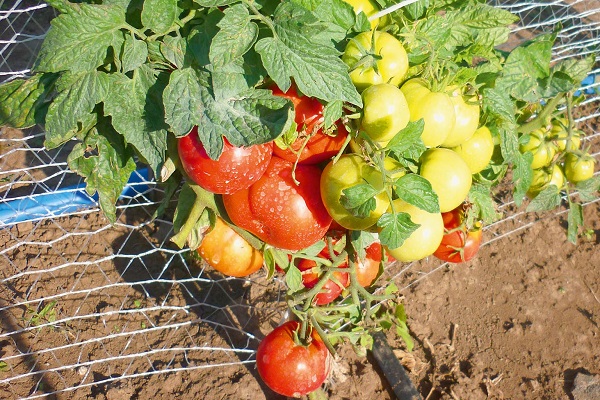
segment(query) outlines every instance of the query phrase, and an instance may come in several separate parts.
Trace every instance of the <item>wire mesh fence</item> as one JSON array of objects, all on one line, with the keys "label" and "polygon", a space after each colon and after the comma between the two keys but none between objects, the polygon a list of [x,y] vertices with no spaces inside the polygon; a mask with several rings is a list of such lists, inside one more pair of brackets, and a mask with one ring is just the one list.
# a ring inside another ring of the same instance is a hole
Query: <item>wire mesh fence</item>
[{"label": "wire mesh fence", "polygon": [[[33,399],[56,395],[67,399],[76,394],[92,397],[108,386],[129,380],[138,390],[150,376],[182,371],[193,372],[195,380],[211,374],[214,380],[229,384],[231,379],[248,373],[261,335],[282,318],[285,309],[283,283],[277,280],[267,281],[260,273],[250,279],[225,278],[205,267],[186,250],[179,250],[169,242],[173,227],[170,216],[151,220],[161,198],[161,190],[144,169],[134,173],[119,202],[117,223],[110,225],[100,213],[95,198],[83,191],[84,183],[67,168],[68,145],[49,152],[43,145],[43,133],[39,128],[25,131],[3,128],[0,137],[0,397]],[[600,1],[491,1],[518,15],[521,21],[513,27],[514,40],[523,40],[561,26],[553,55],[558,59],[597,52],[600,44]],[[41,0],[0,0],[0,82],[28,75],[55,12]],[[526,213],[511,201],[499,196],[498,201],[505,217],[486,228],[486,245],[515,234],[547,218],[554,218],[566,210],[541,215]],[[600,128],[596,120],[600,114],[599,69],[594,69],[581,89],[587,95],[578,112],[580,125],[588,134],[585,140],[595,150],[594,157],[600,160]],[[428,262],[396,265],[385,273],[404,290],[443,268],[446,264]],[[118,398],[127,398],[132,394],[123,389]],[[239,395],[245,388],[231,389]]]}]

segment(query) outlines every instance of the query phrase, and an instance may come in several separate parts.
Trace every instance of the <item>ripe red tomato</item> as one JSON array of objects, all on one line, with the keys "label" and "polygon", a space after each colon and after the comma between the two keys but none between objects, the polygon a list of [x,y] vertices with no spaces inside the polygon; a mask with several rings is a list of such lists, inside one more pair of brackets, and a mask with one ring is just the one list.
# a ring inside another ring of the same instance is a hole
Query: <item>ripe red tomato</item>
[{"label": "ripe red tomato", "polygon": [[295,87],[293,86],[284,93],[276,86],[272,88],[273,94],[291,100],[294,106],[298,136],[294,143],[288,148],[282,149],[276,145],[273,148],[274,154],[289,161],[294,162],[298,159],[298,163],[307,164],[316,164],[330,159],[336,155],[342,147],[348,135],[348,133],[343,124],[338,121],[336,125],[337,129],[330,134],[323,133],[323,122],[324,124],[323,110],[323,106],[317,99],[306,96],[300,96],[297,92]]},{"label": "ripe red tomato", "polygon": [[263,264],[263,257],[261,252],[252,247],[247,241],[224,222],[221,218],[217,218],[215,225],[204,237],[197,251],[204,260],[216,270],[228,276],[241,277],[247,276],[259,270]]},{"label": "ripe red tomato", "polygon": [[207,154],[198,136],[196,126],[189,134],[178,139],[178,153],[183,167],[188,176],[198,185],[211,192],[221,194],[232,193],[247,188],[261,177],[268,165],[273,151],[273,142],[245,147],[235,147],[229,143],[227,139],[223,137],[224,143],[223,151],[218,160],[212,160]]},{"label": "ripe red tomato", "polygon": [[256,363],[259,374],[267,386],[279,394],[289,397],[299,397],[315,391],[323,384],[329,373],[331,366],[330,354],[324,343],[314,329],[310,333],[310,342],[305,345],[298,343],[294,340],[294,332],[298,330],[300,324],[295,321],[289,321],[272,330],[259,344],[256,355]]},{"label": "ripe red tomato", "polygon": [[433,255],[441,260],[453,263],[459,263],[471,260],[477,253],[480,247],[482,239],[482,230],[478,227],[470,229],[464,224],[464,212],[462,206],[448,212],[442,213],[445,233],[443,237],[440,245]]},{"label": "ripe red tomato", "polygon": [[[322,289],[315,297],[314,304],[319,305],[325,305],[330,303],[336,299],[340,295],[344,288],[348,286],[350,282],[349,278],[349,274],[345,272],[336,271],[332,273],[333,279],[327,280]],[[314,287],[319,281],[321,274],[313,270],[318,266],[314,260],[303,259],[298,263],[298,268],[302,273],[302,280],[305,287],[310,288]],[[347,268],[347,262],[340,265],[340,268]],[[325,254],[321,254],[321,256],[327,256],[328,252],[324,250]]]},{"label": "ripe red tomato", "polygon": [[332,220],[324,206],[321,198],[319,186],[321,171],[318,167],[311,165],[297,165],[295,172],[295,176],[299,184],[295,183],[292,176],[293,163],[274,156],[262,177],[247,189],[241,190],[232,194],[223,195],[223,203],[230,218],[234,224],[254,234],[265,242],[273,246],[289,250],[299,250],[315,243],[323,237],[329,228]]},{"label": "ripe red tomato", "polygon": [[356,267],[357,279],[359,284],[364,287],[368,287],[371,286],[379,274],[383,251],[381,244],[378,242],[374,242],[365,249],[366,253],[366,258],[363,260],[359,259]]}]

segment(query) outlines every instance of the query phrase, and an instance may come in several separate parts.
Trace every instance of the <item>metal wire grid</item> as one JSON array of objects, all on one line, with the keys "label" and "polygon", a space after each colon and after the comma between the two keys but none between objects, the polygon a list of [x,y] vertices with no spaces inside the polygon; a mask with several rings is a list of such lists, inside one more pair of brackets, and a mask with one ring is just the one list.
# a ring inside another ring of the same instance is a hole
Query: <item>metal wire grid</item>
[{"label": "metal wire grid", "polygon": [[[43,132],[33,130],[26,132],[4,129],[0,136],[0,205],[9,205],[15,222],[0,222],[0,321],[0,397],[34,399],[56,394],[68,399],[76,393],[93,395],[97,387],[168,373],[222,369],[244,371],[243,366],[252,363],[259,336],[283,315],[282,282],[267,282],[261,275],[250,280],[225,278],[196,262],[187,251],[168,245],[173,225],[168,217],[148,222],[161,197],[161,189],[142,172],[118,204],[118,222],[109,226],[90,196],[74,207],[72,199],[49,202],[47,195],[81,194],[79,178],[69,171],[65,161],[68,147],[49,152],[43,146]],[[514,27],[514,36],[524,40],[532,33],[549,32],[559,21],[563,26],[554,53],[555,59],[596,52],[600,43],[599,26],[600,3],[596,1],[547,2],[491,1],[521,17],[521,22]],[[0,82],[28,74],[54,12],[41,1],[0,1]],[[506,211],[504,219],[487,227],[487,245],[528,228],[543,218],[554,218],[565,210],[539,217],[519,211],[511,201],[499,206]],[[588,133],[587,142],[599,148],[600,134],[592,123],[600,114],[598,84],[592,77],[582,88],[588,95],[580,121]],[[395,281],[404,281],[403,291],[447,265],[442,263],[425,267],[420,263],[395,266],[387,272]],[[413,272],[414,278],[405,281],[407,271]]]}]

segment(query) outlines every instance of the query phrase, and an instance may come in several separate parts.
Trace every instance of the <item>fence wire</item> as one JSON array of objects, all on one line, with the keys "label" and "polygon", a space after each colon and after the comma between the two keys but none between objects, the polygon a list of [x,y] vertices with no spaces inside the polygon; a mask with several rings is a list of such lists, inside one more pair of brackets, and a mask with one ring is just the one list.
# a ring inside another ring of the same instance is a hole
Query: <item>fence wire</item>
[{"label": "fence wire", "polygon": [[[137,171],[119,203],[117,224],[109,225],[100,213],[95,199],[82,191],[83,181],[67,169],[66,158],[70,150],[69,146],[50,151],[43,147],[43,132],[39,129],[23,131],[2,128],[0,139],[0,398],[45,398],[52,394],[67,398],[94,396],[107,387],[122,388],[117,383],[127,381],[133,386],[143,386],[146,378],[162,374],[193,371],[196,380],[209,375],[222,375],[228,385],[232,375],[249,372],[245,367],[252,364],[259,339],[284,315],[283,284],[277,280],[268,282],[260,273],[250,279],[225,278],[202,265],[187,250],[179,250],[169,243],[173,226],[169,216],[149,222],[161,196],[161,190],[145,171]],[[552,31],[558,24],[562,27],[553,51],[555,60],[597,52],[600,44],[600,1],[490,1],[518,15],[521,21],[513,27],[514,40],[524,40],[536,34]],[[0,82],[27,76],[55,12],[40,0],[0,0]],[[486,228],[486,245],[513,235],[543,220],[561,215],[565,210],[541,215],[526,213],[512,202],[497,198],[505,217]],[[585,143],[599,149],[600,133],[596,118],[600,115],[599,69],[595,69],[581,89],[587,96],[579,111],[579,123],[588,134]],[[444,268],[446,263],[397,265],[386,272],[404,290]],[[593,155],[600,160],[600,152]]]}]

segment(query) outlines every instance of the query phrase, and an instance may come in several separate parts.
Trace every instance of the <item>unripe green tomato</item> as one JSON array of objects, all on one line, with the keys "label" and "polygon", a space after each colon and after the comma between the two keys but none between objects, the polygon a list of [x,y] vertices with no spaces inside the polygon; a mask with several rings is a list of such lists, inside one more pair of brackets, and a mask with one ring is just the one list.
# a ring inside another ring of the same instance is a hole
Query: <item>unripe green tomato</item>
[{"label": "unripe green tomato", "polygon": [[343,154],[335,163],[331,160],[322,172],[320,184],[321,198],[328,212],[333,219],[344,228],[354,230],[366,230],[375,224],[379,218],[387,209],[389,205],[389,201],[385,191],[375,196],[376,202],[376,207],[367,218],[360,218],[352,215],[340,202],[340,198],[344,189],[363,183],[367,182],[378,190],[383,188],[383,177],[380,171],[366,163],[362,157],[356,154]]},{"label": "unripe green tomato", "polygon": [[433,92],[423,85],[423,81],[419,79],[411,79],[404,84],[401,89],[405,96],[410,114],[410,121],[416,121],[423,118],[424,124],[424,129],[421,136],[423,143],[428,147],[436,147],[441,145],[446,139],[456,123],[456,116],[453,103],[447,93]]},{"label": "unripe green tomato", "polygon": [[570,182],[575,184],[589,179],[593,177],[596,160],[588,154],[585,154],[580,156],[569,152],[566,156],[564,166],[566,178]]},{"label": "unripe green tomato", "polygon": [[[354,10],[357,15],[362,12],[368,17],[380,11],[376,3],[372,0],[343,0],[353,6]],[[387,15],[382,18],[377,18],[370,21],[371,29],[375,29],[377,27],[381,28],[387,25]]]},{"label": "unripe green tomato", "polygon": [[472,174],[475,174],[485,169],[492,159],[495,147],[493,137],[490,131],[486,126],[482,126],[474,132],[474,134],[467,140],[458,146],[451,149],[454,151],[465,161]]},{"label": "unripe green tomato", "polygon": [[395,212],[403,212],[409,214],[412,222],[421,225],[403,243],[400,247],[393,249],[387,248],[387,252],[396,259],[403,262],[410,262],[420,260],[433,254],[439,246],[442,240],[444,233],[444,225],[441,213],[430,213],[406,202],[400,199],[393,200],[393,208]]},{"label": "unripe green tomato", "polygon": [[530,152],[533,156],[531,167],[534,169],[538,169],[550,165],[556,153],[556,146],[546,138],[546,130],[542,128],[532,131],[529,135],[529,141],[525,144],[521,144],[519,148],[521,153]]},{"label": "unripe green tomato", "polygon": [[535,198],[539,193],[550,185],[556,185],[558,192],[564,187],[565,181],[565,177],[561,168],[558,164],[554,164],[551,169],[545,168],[537,169],[533,170],[533,177],[532,182],[526,194],[531,199]]},{"label": "unripe green tomato", "polygon": [[342,59],[350,69],[349,75],[357,90],[361,92],[372,85],[387,83],[398,86],[405,77],[408,71],[408,57],[403,45],[397,38],[386,32],[372,30],[368,32],[362,32],[348,42],[342,56]]},{"label": "unripe green tomato", "polygon": [[428,180],[438,197],[441,212],[447,212],[452,210],[459,206],[466,199],[472,184],[472,175],[468,166],[462,158],[456,153],[450,149],[438,148],[432,148],[423,153],[420,159],[419,175]]},{"label": "unripe green tomato", "polygon": [[583,132],[578,129],[573,129],[571,137],[569,141],[568,128],[568,120],[565,118],[559,118],[552,121],[552,127],[550,133],[550,137],[552,138],[557,150],[561,152],[567,150],[579,150],[581,143],[581,137],[583,136]]},{"label": "unripe green tomato", "polygon": [[450,98],[453,104],[456,117],[456,122],[452,130],[451,130],[441,146],[451,148],[459,145],[469,139],[474,133],[479,125],[480,109],[479,104],[475,101],[478,99],[474,96],[470,96],[466,101],[460,90],[454,90],[450,96]]},{"label": "unripe green tomato", "polygon": [[361,123],[361,129],[374,141],[384,145],[388,142],[401,130],[406,127],[409,121],[409,112],[406,100],[402,92],[398,87],[391,84],[384,83],[371,86],[362,92],[363,108]]}]

